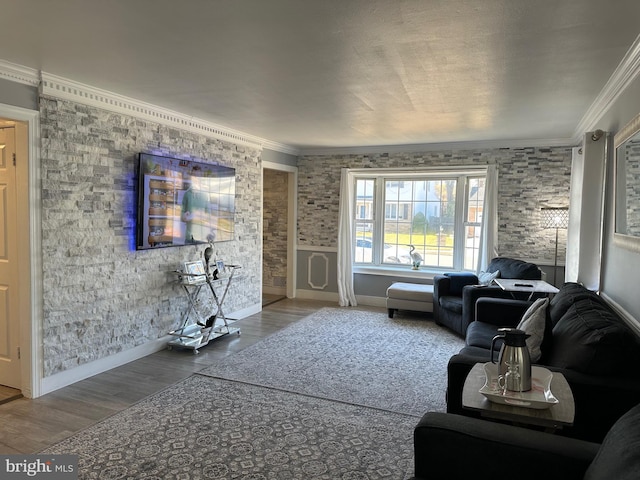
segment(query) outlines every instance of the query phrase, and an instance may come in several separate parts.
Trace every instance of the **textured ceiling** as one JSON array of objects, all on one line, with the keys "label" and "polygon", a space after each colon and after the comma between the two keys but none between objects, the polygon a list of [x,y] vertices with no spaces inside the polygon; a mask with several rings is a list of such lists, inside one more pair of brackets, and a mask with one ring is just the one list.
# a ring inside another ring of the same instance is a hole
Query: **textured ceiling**
[{"label": "textured ceiling", "polygon": [[0,59],[143,101],[274,142],[301,148],[366,146],[477,141],[533,141],[570,138],[640,31],[640,1],[632,0],[387,0],[5,0],[0,2]]}]

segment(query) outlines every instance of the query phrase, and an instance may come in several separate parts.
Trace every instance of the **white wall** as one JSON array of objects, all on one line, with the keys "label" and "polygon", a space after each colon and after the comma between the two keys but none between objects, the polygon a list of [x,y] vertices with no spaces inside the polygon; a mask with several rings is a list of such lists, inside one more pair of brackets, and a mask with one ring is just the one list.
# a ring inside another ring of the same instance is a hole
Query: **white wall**
[{"label": "white wall", "polygon": [[[638,294],[638,286],[640,282],[640,254],[625,249],[613,244],[613,168],[613,145],[611,145],[608,166],[606,188],[605,229],[603,255],[603,265],[601,291],[623,308],[638,321],[640,321],[640,298]],[[601,118],[596,127],[611,133],[611,138],[640,112],[640,78],[636,79],[616,101],[606,114]]]}]

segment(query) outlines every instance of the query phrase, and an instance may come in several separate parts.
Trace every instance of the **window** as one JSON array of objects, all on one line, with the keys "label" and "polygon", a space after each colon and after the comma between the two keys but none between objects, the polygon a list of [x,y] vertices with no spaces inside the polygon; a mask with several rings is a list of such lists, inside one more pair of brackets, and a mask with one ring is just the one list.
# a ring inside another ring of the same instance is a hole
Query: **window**
[{"label": "window", "polygon": [[474,270],[478,259],[484,196],[485,176],[475,172],[458,173],[446,172],[426,172],[414,174],[407,178],[407,173],[378,172],[355,175],[356,209],[354,244],[354,263],[368,265],[412,265],[412,256],[418,253],[422,259],[421,265],[434,268]]}]

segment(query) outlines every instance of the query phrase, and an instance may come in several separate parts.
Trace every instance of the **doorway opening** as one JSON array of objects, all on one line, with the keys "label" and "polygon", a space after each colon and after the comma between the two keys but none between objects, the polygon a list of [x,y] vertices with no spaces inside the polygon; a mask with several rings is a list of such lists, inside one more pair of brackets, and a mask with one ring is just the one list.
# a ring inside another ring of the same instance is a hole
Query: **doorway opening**
[{"label": "doorway opening", "polygon": [[286,298],[293,298],[295,294],[295,263],[294,250],[295,226],[296,168],[263,161],[263,199],[262,232],[263,236],[262,249],[262,307]]}]

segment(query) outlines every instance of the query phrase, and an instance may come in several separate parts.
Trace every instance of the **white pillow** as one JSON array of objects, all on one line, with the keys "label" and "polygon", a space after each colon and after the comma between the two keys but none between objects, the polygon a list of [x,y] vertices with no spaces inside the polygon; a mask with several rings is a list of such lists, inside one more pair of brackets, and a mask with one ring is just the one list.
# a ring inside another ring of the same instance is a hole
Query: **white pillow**
[{"label": "white pillow", "polygon": [[484,285],[487,286],[491,285],[494,280],[499,277],[500,273],[499,269],[497,271],[492,273],[488,272],[482,272],[478,275],[479,283],[480,285]]},{"label": "white pillow", "polygon": [[526,342],[532,363],[537,362],[541,356],[541,345],[544,337],[546,322],[547,309],[549,302],[549,298],[540,298],[533,303],[524,314],[517,328],[524,331],[530,335]]}]

